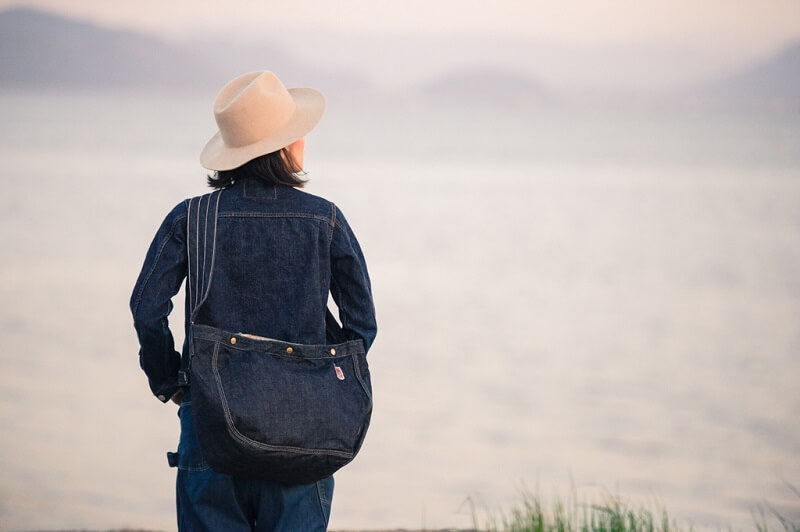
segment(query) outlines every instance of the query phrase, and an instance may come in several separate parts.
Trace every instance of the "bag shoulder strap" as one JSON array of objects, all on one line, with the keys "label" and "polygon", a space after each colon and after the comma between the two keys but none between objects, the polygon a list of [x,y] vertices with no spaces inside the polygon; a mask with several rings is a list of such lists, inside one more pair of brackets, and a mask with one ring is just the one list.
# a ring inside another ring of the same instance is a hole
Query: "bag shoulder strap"
[{"label": "bag shoulder strap", "polygon": [[219,205],[222,189],[187,200],[187,295],[189,303],[190,321],[193,324],[200,308],[207,298],[210,288],[213,274],[215,258],[215,248]]}]

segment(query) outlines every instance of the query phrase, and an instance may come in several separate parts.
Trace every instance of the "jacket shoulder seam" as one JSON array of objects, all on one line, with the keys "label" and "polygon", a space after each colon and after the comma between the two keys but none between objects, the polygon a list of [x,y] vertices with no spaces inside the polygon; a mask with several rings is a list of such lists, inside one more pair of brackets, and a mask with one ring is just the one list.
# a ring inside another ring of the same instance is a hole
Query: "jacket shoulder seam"
[{"label": "jacket shoulder seam", "polygon": [[298,212],[288,212],[272,213],[248,211],[244,211],[242,212],[221,212],[217,215],[221,218],[295,218],[302,218],[319,220],[329,224],[331,223],[329,216],[318,214]]},{"label": "jacket shoulder seam", "polygon": [[337,222],[337,208],[335,204],[331,202],[331,217],[329,220],[329,236],[328,234],[329,241],[332,241],[335,229]]}]

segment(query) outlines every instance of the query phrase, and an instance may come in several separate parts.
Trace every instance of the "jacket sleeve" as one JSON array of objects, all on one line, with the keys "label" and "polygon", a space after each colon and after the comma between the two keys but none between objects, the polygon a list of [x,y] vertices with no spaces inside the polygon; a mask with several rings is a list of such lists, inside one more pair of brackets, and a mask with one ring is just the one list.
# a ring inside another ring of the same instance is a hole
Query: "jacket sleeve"
[{"label": "jacket sleeve", "polygon": [[161,225],[147,252],[143,266],[131,296],[130,305],[140,346],[139,355],[140,366],[147,376],[152,393],[163,402],[167,402],[178,389],[178,372],[180,368],[180,354],[175,350],[173,337],[169,328],[168,317],[173,307],[171,299],[179,290],[187,273],[186,240],[186,203],[181,203],[170,212]]},{"label": "jacket sleeve", "polygon": [[377,332],[377,328],[370,281],[362,252],[355,236],[342,213],[337,206],[331,243],[331,293],[338,308],[340,321],[346,340],[362,339],[366,351],[368,351],[373,342]]}]

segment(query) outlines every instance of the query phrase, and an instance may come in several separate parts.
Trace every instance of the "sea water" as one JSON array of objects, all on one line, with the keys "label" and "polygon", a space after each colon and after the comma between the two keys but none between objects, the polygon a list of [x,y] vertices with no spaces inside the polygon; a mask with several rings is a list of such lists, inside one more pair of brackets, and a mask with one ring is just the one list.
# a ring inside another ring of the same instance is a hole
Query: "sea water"
[{"label": "sea water", "polygon": [[[307,190],[338,203],[358,236],[370,267],[380,334],[369,355],[375,394],[374,422],[356,461],[337,474],[331,529],[470,526],[472,501],[479,515],[506,510],[525,488],[547,499],[575,492],[586,503],[617,494],[635,503],[662,505],[678,522],[699,527],[751,528],[753,511],[766,502],[790,518],[800,519],[800,499],[786,484],[800,488],[800,117],[796,111],[765,113],[599,109],[542,110],[339,108],[332,101],[326,116],[306,142]],[[174,469],[168,469],[164,453],[177,449],[177,407],[153,399],[140,368],[128,300],[150,240],[169,209],[185,197],[206,191],[196,155],[215,129],[210,104],[214,95],[149,95],[6,91],[0,95],[0,248],[0,325],[3,335],[0,382],[0,528],[174,528]],[[170,322],[182,324],[180,299]]]}]

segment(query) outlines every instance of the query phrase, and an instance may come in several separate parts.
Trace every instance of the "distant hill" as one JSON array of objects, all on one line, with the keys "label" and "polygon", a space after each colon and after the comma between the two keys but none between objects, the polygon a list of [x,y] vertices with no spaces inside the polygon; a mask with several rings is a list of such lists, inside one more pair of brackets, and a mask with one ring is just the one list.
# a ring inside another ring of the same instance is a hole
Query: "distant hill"
[{"label": "distant hill", "polygon": [[[233,76],[252,70],[273,69],[288,86],[312,86],[320,88],[334,101],[390,105],[407,100],[424,104],[478,106],[501,108],[533,107],[564,102],[569,88],[562,94],[518,70],[476,66],[453,71],[444,70],[435,78],[395,93],[378,87],[356,66],[351,69],[333,67],[323,59],[316,62],[300,60],[290,53],[293,36],[272,36],[276,41],[249,45],[231,42],[223,38],[201,35],[191,42],[173,43],[142,33],[101,27],[85,22],[30,9],[16,8],[0,12],[0,87],[28,87],[114,89],[136,90],[149,89],[200,90],[212,94]],[[710,83],[656,97],[619,92],[608,97],[619,105],[634,105],[639,101],[707,107],[711,106],[800,108],[800,42],[752,66]],[[591,101],[593,92],[576,93]]]},{"label": "distant hill", "polygon": [[203,68],[198,59],[185,51],[153,38],[132,32],[100,28],[89,24],[33,10],[21,8],[0,12],[0,81],[3,85],[67,87],[126,87],[135,88],[159,86],[180,86],[188,84],[188,79],[207,84],[214,75]]},{"label": "distant hill", "polygon": [[0,86],[27,87],[124,89],[129,90],[152,89],[197,89],[214,91],[235,76],[253,70],[268,69],[275,70],[287,86],[317,86],[331,96],[353,97],[371,91],[371,83],[353,73],[331,71],[301,62],[272,45],[262,44],[250,46],[213,39],[198,39],[192,43],[172,44],[148,35],[131,31],[103,28],[81,21],[30,9],[16,8],[0,12]]},{"label": "distant hill", "polygon": [[702,103],[707,105],[761,107],[794,107],[800,109],[800,41],[787,47],[775,54],[751,66],[695,88],[689,95]]}]

